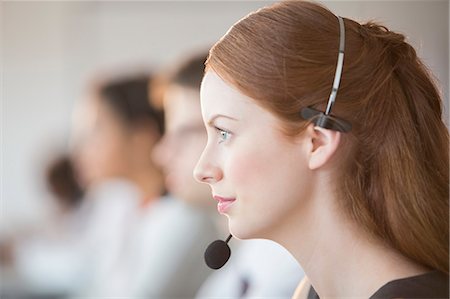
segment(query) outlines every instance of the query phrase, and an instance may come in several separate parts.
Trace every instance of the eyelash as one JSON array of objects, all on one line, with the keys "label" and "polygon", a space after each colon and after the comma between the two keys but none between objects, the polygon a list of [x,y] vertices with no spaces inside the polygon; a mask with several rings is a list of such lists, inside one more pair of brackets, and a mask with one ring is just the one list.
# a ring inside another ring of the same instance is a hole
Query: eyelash
[{"label": "eyelash", "polygon": [[[214,127],[218,134],[219,134],[219,139],[220,137],[219,143],[225,142],[230,137],[231,133],[231,132],[222,129],[217,127]],[[224,139],[223,135],[226,135],[226,138]]]}]

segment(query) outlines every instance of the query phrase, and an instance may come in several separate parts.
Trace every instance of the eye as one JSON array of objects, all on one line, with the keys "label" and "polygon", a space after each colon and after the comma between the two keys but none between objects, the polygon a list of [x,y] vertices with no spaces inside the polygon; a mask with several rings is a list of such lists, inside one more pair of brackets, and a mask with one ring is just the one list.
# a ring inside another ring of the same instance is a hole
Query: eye
[{"label": "eye", "polygon": [[231,132],[221,129],[217,127],[215,127],[216,130],[219,136],[219,143],[221,143],[229,139],[231,135]]}]

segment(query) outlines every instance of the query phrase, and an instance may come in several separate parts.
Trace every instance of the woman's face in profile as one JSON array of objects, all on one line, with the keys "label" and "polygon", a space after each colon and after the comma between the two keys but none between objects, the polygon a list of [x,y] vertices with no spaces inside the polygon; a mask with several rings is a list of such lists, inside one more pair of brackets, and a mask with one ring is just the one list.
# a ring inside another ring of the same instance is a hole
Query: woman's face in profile
[{"label": "woman's face in profile", "polygon": [[88,124],[85,124],[85,128],[81,139],[78,143],[78,149],[76,154],[77,168],[80,173],[81,181],[87,185],[94,184],[98,182],[109,178],[122,176],[126,171],[128,162],[127,158],[129,154],[127,147],[130,144],[123,126],[120,121],[111,108],[99,99],[93,99],[87,103],[89,111],[92,116]]},{"label": "woman's face in profile", "polygon": [[164,97],[165,133],[153,150],[153,158],[156,163],[161,166],[165,175],[166,187],[170,193],[180,199],[193,204],[210,207],[213,207],[213,203],[210,199],[210,193],[208,187],[195,181],[192,175],[192,171],[197,162],[206,142],[206,134],[202,119],[200,108],[200,95],[198,89],[184,87],[174,84],[166,90]]},{"label": "woman's face in profile", "polygon": [[194,171],[196,179],[209,185],[218,204],[219,212],[228,216],[230,232],[238,238],[275,238],[278,233],[286,227],[291,217],[297,217],[303,209],[308,196],[308,185],[310,174],[306,159],[307,148],[301,138],[287,138],[280,129],[280,121],[271,113],[259,106],[256,101],[246,96],[221,79],[214,71],[208,71],[202,83],[201,94],[202,117],[207,130],[208,139],[207,144]]}]

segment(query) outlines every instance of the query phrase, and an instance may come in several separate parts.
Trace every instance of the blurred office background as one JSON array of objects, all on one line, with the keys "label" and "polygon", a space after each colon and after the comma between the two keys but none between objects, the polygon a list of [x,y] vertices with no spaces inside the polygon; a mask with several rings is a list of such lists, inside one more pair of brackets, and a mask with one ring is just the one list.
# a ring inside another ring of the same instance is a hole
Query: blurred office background
[{"label": "blurred office background", "polygon": [[[219,39],[233,23],[250,12],[274,1],[145,1],[135,2],[103,1],[67,1],[43,2],[1,1],[0,5],[1,103],[1,178],[0,237],[11,234],[23,227],[42,221],[47,215],[49,194],[43,178],[45,165],[52,153],[69,148],[71,122],[74,108],[85,91],[86,81],[99,71],[138,70],[155,70],[193,51],[204,49]],[[449,0],[424,1],[326,1],[322,2],[337,14],[363,21],[372,19],[386,24],[389,28],[406,34],[418,53],[433,72],[442,91],[445,105],[445,118],[448,125],[449,77]]]}]

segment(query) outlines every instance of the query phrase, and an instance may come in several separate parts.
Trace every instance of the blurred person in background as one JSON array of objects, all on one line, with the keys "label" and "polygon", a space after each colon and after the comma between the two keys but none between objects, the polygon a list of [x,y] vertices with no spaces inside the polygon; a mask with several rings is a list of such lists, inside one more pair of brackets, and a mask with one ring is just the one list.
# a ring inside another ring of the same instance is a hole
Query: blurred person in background
[{"label": "blurred person in background", "polygon": [[1,297],[14,298],[62,298],[79,288],[77,277],[80,259],[74,247],[80,237],[84,226],[85,216],[82,210],[84,191],[77,180],[71,157],[66,153],[61,153],[50,159],[46,167],[44,175],[47,187],[51,194],[51,208],[44,223],[40,225],[17,232],[14,236],[0,247],[2,271],[2,278],[6,280],[6,286],[3,283]]},{"label": "blurred person in background", "polygon": [[207,274],[201,263],[201,247],[209,235],[204,233],[207,222],[203,214],[190,206],[163,195],[165,189],[161,172],[150,157],[155,144],[163,133],[163,115],[150,105],[149,94],[150,75],[145,74],[141,76],[131,76],[95,83],[75,120],[74,155],[80,180],[87,189],[86,200],[90,216],[87,224],[88,230],[85,236],[83,249],[86,257],[85,263],[87,267],[84,272],[85,286],[76,296],[124,296],[132,298],[182,298],[192,297]]},{"label": "blurred person in background", "polygon": [[73,162],[71,158],[68,154],[64,154],[52,161],[47,170],[46,175],[48,188],[58,201],[62,213],[69,212],[80,206],[84,195],[84,191],[77,179],[77,176],[75,172]]},{"label": "blurred person in background", "polygon": [[[165,114],[166,132],[155,148],[153,155],[155,161],[160,164],[164,172],[167,189],[176,198],[203,208],[212,215],[219,234],[210,237],[210,242],[221,236],[225,236],[227,231],[225,217],[217,217],[216,206],[211,198],[209,187],[194,180],[193,170],[207,141],[207,137],[202,118],[200,104],[200,86],[204,73],[204,65],[207,55],[207,51],[193,56],[183,62],[172,65],[159,79],[159,98],[161,98]],[[304,274],[293,257],[283,248],[274,242],[266,240],[251,240],[243,242],[235,240],[233,246],[233,259],[223,268],[216,272],[212,272],[197,294],[197,298],[250,298],[254,297],[265,298],[270,297],[287,298],[292,294]],[[202,254],[207,246],[202,247]],[[202,260],[202,266],[207,267]]]}]

